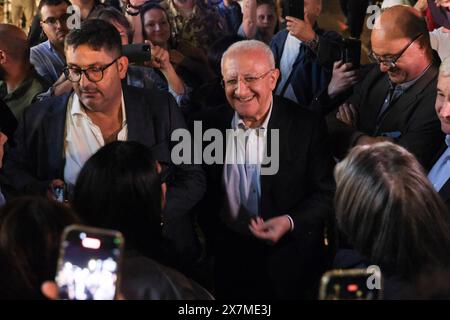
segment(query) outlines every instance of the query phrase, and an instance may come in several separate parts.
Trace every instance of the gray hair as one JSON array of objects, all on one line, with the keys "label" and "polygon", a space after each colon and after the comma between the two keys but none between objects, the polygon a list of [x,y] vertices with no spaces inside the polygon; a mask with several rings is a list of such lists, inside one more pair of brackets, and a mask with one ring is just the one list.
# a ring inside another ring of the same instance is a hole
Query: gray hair
[{"label": "gray hair", "polygon": [[447,77],[448,76],[450,76],[450,57],[448,57],[442,61],[440,68],[440,74]]},{"label": "gray hair", "polygon": [[275,60],[272,52],[269,46],[262,41],[254,40],[243,40],[235,43],[230,46],[224,53],[221,60],[221,67],[223,71],[224,62],[229,55],[234,54],[239,52],[240,53],[251,50],[259,50],[266,56],[271,68],[274,69],[275,67]]}]

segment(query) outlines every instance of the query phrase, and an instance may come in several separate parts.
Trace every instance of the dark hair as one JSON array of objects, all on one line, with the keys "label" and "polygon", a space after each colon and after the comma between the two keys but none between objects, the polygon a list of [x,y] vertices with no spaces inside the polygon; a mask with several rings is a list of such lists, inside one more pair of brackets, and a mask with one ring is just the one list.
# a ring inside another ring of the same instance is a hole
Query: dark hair
[{"label": "dark hair", "polygon": [[69,46],[71,46],[75,49],[79,46],[83,45],[87,45],[96,51],[100,51],[102,49],[122,55],[122,47],[120,35],[114,26],[107,22],[99,19],[88,19],[82,23],[80,29],[74,29],[70,31],[65,40],[65,45],[66,51]]},{"label": "dark hair", "polygon": [[116,22],[125,28],[127,35],[129,43],[132,43],[133,37],[133,29],[131,25],[127,19],[122,12],[113,7],[105,7],[100,9],[93,12],[89,17],[89,19],[98,19],[103,20],[109,22]]},{"label": "dark hair", "polygon": [[170,24],[168,16],[166,10],[159,4],[155,2],[150,1],[148,2],[147,2],[142,6],[140,10],[140,14],[142,34],[144,39],[147,39],[147,37],[145,29],[145,23],[144,19],[145,13],[146,13],[151,10],[155,9],[163,11],[170,26]]},{"label": "dark hair", "polygon": [[351,244],[372,263],[379,265],[382,272],[408,279],[412,279],[425,270],[450,266],[450,216],[445,205],[427,178],[421,166],[411,153],[400,146],[387,142],[353,148],[347,157],[335,167],[335,175],[337,186],[335,197],[336,214],[339,229]]},{"label": "dark hair", "polygon": [[225,51],[233,44],[239,41],[245,40],[246,39],[238,35],[225,35],[218,39],[213,43],[208,51],[208,63],[210,67],[214,73],[217,77],[221,77],[221,63],[222,57]]},{"label": "dark hair", "polygon": [[136,142],[124,142],[116,141],[106,145],[99,150],[86,162],[78,176],[74,192],[73,203],[74,209],[86,223],[92,226],[120,230],[124,235],[127,248],[131,247],[146,255],[153,256],[153,251],[157,249],[161,241],[161,183],[157,170],[156,163],[148,147]]},{"label": "dark hair", "polygon": [[[54,279],[55,275],[61,235],[66,226],[80,222],[75,214],[59,203],[36,197],[25,197],[12,200],[0,209],[0,251],[5,264],[1,266],[9,270],[8,277],[12,277],[16,281],[11,281],[12,290],[17,290],[17,294],[21,296],[33,295],[40,296],[40,286],[44,281]],[[2,277],[6,276],[3,271]]]},{"label": "dark hair", "polygon": [[41,14],[41,10],[43,6],[57,6],[63,3],[65,3],[69,6],[71,6],[71,4],[69,0],[41,0],[38,6],[37,10],[37,14],[40,18]]}]

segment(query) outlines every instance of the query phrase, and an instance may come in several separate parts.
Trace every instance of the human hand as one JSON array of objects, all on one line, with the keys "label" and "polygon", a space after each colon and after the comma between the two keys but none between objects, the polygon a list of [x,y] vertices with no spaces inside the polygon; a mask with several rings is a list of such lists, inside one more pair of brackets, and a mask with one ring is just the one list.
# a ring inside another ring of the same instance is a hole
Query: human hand
[{"label": "human hand", "polygon": [[250,230],[254,236],[260,239],[265,240],[272,244],[277,243],[291,228],[291,223],[288,217],[286,215],[273,218],[266,221],[259,217],[251,220],[249,227]]},{"label": "human hand", "polygon": [[334,63],[333,70],[332,78],[328,86],[328,95],[332,98],[339,94],[343,92],[357,83],[358,79],[358,70],[352,70],[353,66],[351,63],[345,63],[341,60]]},{"label": "human hand", "polygon": [[1,132],[0,133],[0,169],[2,166],[2,162],[4,154],[4,146],[8,139],[6,135]]},{"label": "human hand", "polygon": [[308,21],[305,15],[305,20],[298,19],[294,17],[288,16],[286,16],[286,28],[290,33],[291,35],[296,37],[297,38],[302,41],[309,41],[315,38],[316,34],[313,29],[313,27]]},{"label": "human hand", "polygon": [[358,113],[355,107],[351,104],[346,102],[340,106],[336,116],[337,119],[352,127],[356,127]]}]

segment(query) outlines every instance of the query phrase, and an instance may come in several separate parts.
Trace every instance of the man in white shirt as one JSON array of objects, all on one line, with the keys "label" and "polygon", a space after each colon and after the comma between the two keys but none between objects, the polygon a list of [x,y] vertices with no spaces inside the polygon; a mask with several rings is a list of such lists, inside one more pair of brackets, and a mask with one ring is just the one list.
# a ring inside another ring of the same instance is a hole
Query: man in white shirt
[{"label": "man in white shirt", "polygon": [[30,107],[30,111],[25,114],[17,131],[17,145],[8,155],[4,170],[11,184],[18,192],[40,194],[54,199],[52,189],[67,184],[69,195],[84,162],[102,146],[115,140],[137,141],[151,148],[155,158],[161,163],[171,167],[173,174],[168,184],[167,203],[164,213],[167,236],[179,250],[182,257],[197,259],[198,249],[189,212],[202,196],[205,189],[204,174],[199,166],[188,164],[174,165],[170,156],[172,147],[171,136],[173,130],[186,127],[183,117],[174,99],[169,93],[123,86],[121,80],[126,77],[128,60],[122,53],[120,34],[112,25],[102,20],[92,19],[84,22],[80,29],[74,29],[66,36],[65,49],[67,67],[64,72],[68,80],[72,82],[74,92],[45,100]]}]

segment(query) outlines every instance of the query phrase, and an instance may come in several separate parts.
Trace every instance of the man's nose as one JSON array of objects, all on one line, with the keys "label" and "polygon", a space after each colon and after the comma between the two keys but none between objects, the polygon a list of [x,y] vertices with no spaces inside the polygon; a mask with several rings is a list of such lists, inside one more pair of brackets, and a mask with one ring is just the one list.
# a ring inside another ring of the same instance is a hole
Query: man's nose
[{"label": "man's nose", "polygon": [[450,97],[447,97],[446,101],[445,101],[443,106],[439,112],[441,117],[450,120]]},{"label": "man's nose", "polygon": [[86,72],[81,72],[81,74],[79,82],[80,87],[86,87],[88,84],[93,83],[93,82],[89,80],[86,74]]},{"label": "man's nose", "polygon": [[393,68],[389,65],[384,63],[380,63],[380,71],[384,73],[387,72]]},{"label": "man's nose", "polygon": [[238,96],[242,96],[244,92],[245,93],[249,91],[249,88],[246,82],[242,78],[238,78],[238,82],[235,91]]}]

